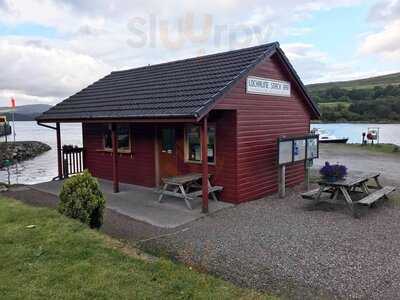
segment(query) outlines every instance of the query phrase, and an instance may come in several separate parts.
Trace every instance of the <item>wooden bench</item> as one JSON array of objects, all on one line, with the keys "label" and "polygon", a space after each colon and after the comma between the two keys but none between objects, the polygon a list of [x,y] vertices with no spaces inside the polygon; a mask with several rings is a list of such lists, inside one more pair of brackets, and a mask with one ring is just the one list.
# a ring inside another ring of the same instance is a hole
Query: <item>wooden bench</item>
[{"label": "wooden bench", "polygon": [[[198,173],[192,173],[188,174],[166,178],[162,178],[164,185],[159,191],[160,195],[157,202],[162,202],[164,196],[171,196],[180,198],[184,200],[188,208],[192,209],[190,201],[197,197],[201,196],[203,194],[202,190],[202,186],[198,184],[198,180],[202,179],[202,174]],[[208,181],[208,194],[211,194],[213,200],[218,201],[215,192],[223,190],[223,186],[211,186],[209,179]],[[198,190],[188,193],[193,188],[197,188]],[[210,178],[211,175],[207,176]]]},{"label": "wooden bench", "polygon": [[[192,192],[187,194],[187,197],[192,198],[193,198],[197,197],[202,196],[203,193],[202,190],[197,190],[199,191]],[[223,187],[221,186],[212,186],[212,187],[208,189],[208,194],[223,190]]]},{"label": "wooden bench", "polygon": [[385,197],[391,193],[396,190],[396,188],[392,186],[386,186],[381,189],[375,191],[362,199],[358,201],[356,201],[356,203],[366,205],[370,205],[382,198]]},{"label": "wooden bench", "polygon": [[315,189],[302,193],[301,194],[302,198],[307,199],[313,199],[317,196],[320,191],[320,189],[318,188],[316,189]]},{"label": "wooden bench", "polygon": [[319,194],[320,193],[328,193],[333,194],[333,191],[329,188],[324,188],[321,192],[319,188],[305,192],[301,193],[302,198],[311,200],[315,200],[315,199]]}]

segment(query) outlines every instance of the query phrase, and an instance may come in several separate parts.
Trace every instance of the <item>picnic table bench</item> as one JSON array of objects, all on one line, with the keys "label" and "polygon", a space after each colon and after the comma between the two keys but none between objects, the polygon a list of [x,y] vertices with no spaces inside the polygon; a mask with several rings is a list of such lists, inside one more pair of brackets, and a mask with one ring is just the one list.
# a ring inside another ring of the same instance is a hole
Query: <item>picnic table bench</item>
[{"label": "picnic table bench", "polygon": [[[188,208],[192,209],[190,201],[197,197],[201,197],[203,193],[199,182],[202,178],[202,174],[198,173],[191,173],[188,174],[177,176],[162,178],[163,183],[163,187],[159,191],[160,195],[158,201],[162,202],[164,196],[166,195],[184,199],[185,202]],[[215,193],[223,190],[223,186],[212,186],[209,179],[210,179],[211,175],[209,175],[208,183],[208,194],[211,194],[213,200],[218,201],[217,197]],[[193,189],[195,191],[190,191]]]},{"label": "picnic table bench", "polygon": [[[329,181],[325,179],[318,180],[319,188],[303,193],[302,197],[306,199],[311,199],[317,202],[321,201],[322,194],[326,193],[330,194],[330,199],[336,200],[341,195],[342,195],[355,216],[354,204],[361,204],[370,206],[377,201],[383,198],[388,198],[386,197],[397,188],[390,186],[383,187],[380,183],[379,179],[380,173],[378,172],[372,172],[370,173],[350,173],[343,179],[335,181]],[[361,194],[365,197],[359,200],[354,200],[353,197],[356,193]],[[370,180],[374,181],[376,185],[368,185]]]}]

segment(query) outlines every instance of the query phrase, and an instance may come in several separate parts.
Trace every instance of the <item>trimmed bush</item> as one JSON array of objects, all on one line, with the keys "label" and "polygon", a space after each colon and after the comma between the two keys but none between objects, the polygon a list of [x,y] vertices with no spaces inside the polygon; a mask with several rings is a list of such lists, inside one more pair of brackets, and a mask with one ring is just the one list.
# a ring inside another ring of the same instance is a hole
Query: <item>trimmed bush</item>
[{"label": "trimmed bush", "polygon": [[62,187],[60,195],[60,202],[58,208],[59,212],[71,218],[77,219],[93,228],[100,228],[103,222],[103,215],[105,207],[105,200],[99,186],[98,182],[86,169],[83,174],[76,175],[66,180]]}]

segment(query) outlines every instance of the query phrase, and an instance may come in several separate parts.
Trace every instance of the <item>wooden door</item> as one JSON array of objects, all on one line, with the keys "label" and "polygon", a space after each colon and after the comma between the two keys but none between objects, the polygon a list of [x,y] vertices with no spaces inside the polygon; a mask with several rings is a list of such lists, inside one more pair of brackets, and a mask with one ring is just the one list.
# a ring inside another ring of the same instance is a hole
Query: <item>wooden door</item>
[{"label": "wooden door", "polygon": [[160,178],[174,176],[178,175],[177,154],[176,139],[176,131],[174,127],[161,127],[158,132],[159,150],[159,166]]}]

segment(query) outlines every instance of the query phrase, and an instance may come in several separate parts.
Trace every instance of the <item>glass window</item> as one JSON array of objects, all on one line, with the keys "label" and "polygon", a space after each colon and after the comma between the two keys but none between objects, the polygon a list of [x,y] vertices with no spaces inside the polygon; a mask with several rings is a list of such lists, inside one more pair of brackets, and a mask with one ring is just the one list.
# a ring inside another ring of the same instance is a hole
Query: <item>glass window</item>
[{"label": "glass window", "polygon": [[172,128],[163,128],[161,131],[161,142],[162,152],[171,153],[173,152],[175,145],[175,130]]},{"label": "glass window", "polygon": [[[131,151],[130,130],[130,126],[128,125],[117,125],[117,133],[118,151],[127,152]],[[112,133],[111,126],[107,126],[107,127],[104,134],[104,145],[105,149],[110,150],[112,149]]]},{"label": "glass window", "polygon": [[208,129],[208,162],[210,163],[214,163],[215,161],[215,143],[216,131],[215,126],[209,126]]},{"label": "glass window", "polygon": [[119,151],[130,151],[130,129],[129,125],[120,125],[122,126],[117,126],[118,148]]},{"label": "glass window", "polygon": [[[187,127],[186,134],[187,160],[195,162],[201,162],[201,155],[200,132],[200,126],[191,126]],[[215,126],[208,126],[208,163],[215,163],[215,143],[216,131]]]},{"label": "glass window", "polygon": [[107,126],[105,129],[104,138],[104,147],[105,149],[110,150],[112,149],[112,135],[111,126]]}]

